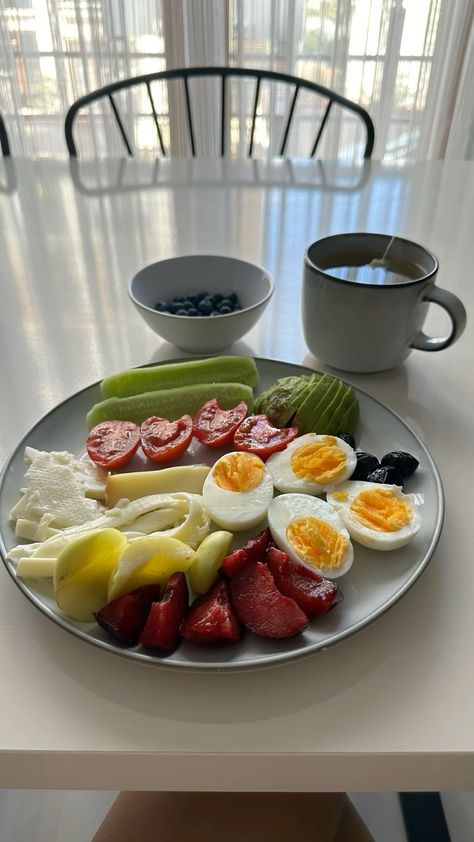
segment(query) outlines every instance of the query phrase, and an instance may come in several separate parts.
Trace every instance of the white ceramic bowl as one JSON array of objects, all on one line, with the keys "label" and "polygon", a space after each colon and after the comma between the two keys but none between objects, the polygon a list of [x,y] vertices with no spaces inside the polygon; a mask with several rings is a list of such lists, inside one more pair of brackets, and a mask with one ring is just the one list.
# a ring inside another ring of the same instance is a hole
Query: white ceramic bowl
[{"label": "white ceramic bowl", "polygon": [[[160,336],[184,350],[199,353],[218,352],[242,337],[254,326],[262,314],[273,292],[273,281],[265,270],[251,263],[236,258],[214,255],[190,255],[164,260],[150,265],[139,271],[129,282],[129,296],[140,314],[151,328]],[[185,316],[161,312],[154,309],[158,301],[171,301],[174,297],[193,295],[201,292],[229,294],[236,293],[243,309],[227,314],[212,316]]]}]

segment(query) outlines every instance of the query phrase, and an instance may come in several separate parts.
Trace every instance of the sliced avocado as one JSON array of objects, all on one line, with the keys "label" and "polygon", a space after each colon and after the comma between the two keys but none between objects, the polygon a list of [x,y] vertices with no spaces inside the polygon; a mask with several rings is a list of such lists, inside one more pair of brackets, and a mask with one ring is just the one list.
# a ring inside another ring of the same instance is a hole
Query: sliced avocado
[{"label": "sliced avocado", "polygon": [[292,397],[297,389],[301,387],[302,380],[309,381],[311,375],[294,376],[280,378],[268,389],[263,392],[258,398],[255,405],[255,412],[266,414],[271,421],[278,426],[286,426],[295,411],[290,403]]},{"label": "sliced avocado", "polygon": [[325,402],[325,404],[320,406],[318,416],[319,417],[314,419],[317,424],[317,429],[318,433],[323,434],[334,435],[334,431],[330,423],[333,416],[342,402],[346,389],[345,385],[341,381],[337,381],[337,387],[336,391],[331,393],[331,398]]},{"label": "sliced avocado", "polygon": [[360,414],[359,411],[359,403],[351,388],[352,395],[351,396],[352,400],[348,408],[341,419],[340,424],[339,432],[345,432],[354,433],[358,426]]},{"label": "sliced avocado", "polygon": [[340,432],[345,432],[341,426],[341,420],[352,403],[353,398],[352,389],[345,384],[341,384],[343,387],[338,396],[337,402],[333,402],[330,408],[330,415],[326,422],[327,432],[332,435],[336,435]]},{"label": "sliced avocado", "polygon": [[313,374],[300,383],[299,387],[295,389],[293,394],[290,399],[290,404],[293,409],[293,413],[296,413],[300,407],[311,393],[312,393],[324,375]]},{"label": "sliced avocado", "polygon": [[320,433],[315,424],[319,418],[320,412],[336,392],[340,381],[325,373],[300,406],[294,418],[294,422],[299,428],[301,434],[312,432]]}]

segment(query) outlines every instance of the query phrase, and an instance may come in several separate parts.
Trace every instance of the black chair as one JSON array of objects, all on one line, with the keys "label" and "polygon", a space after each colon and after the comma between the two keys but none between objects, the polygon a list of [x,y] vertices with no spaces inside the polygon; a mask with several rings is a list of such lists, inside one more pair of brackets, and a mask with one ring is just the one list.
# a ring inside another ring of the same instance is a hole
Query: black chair
[{"label": "black chair", "polygon": [[0,116],[0,146],[4,157],[9,157],[11,153],[10,152],[10,147],[6,128],[5,124],[1,115]]},{"label": "black chair", "polygon": [[256,80],[250,135],[247,150],[247,157],[253,157],[255,129],[262,80],[271,80],[291,86],[293,90],[279,148],[279,155],[284,157],[298,96],[301,90],[309,90],[328,101],[321,120],[315,130],[314,141],[307,157],[314,158],[333,105],[336,104],[352,113],[362,120],[366,133],[366,141],[363,158],[367,159],[371,157],[374,144],[374,126],[369,114],[360,106],[319,84],[292,75],[257,69],[228,67],[198,67],[163,71],[122,80],[105,86],[80,98],[70,108],[65,119],[65,134],[68,151],[71,157],[77,157],[77,150],[73,135],[74,122],[79,110],[102,99],[108,100],[128,157],[133,157],[132,145],[126,131],[114,94],[119,91],[142,85],[146,88],[152,114],[156,128],[158,143],[162,156],[169,154],[165,148],[163,134],[152,93],[151,83],[160,80],[171,80],[182,79],[188,135],[192,157],[196,157],[196,146],[195,129],[192,114],[189,80],[198,77],[221,77],[220,107],[221,117],[220,140],[220,154],[223,158],[226,153],[226,103],[228,95],[227,78],[232,77],[249,77]]}]

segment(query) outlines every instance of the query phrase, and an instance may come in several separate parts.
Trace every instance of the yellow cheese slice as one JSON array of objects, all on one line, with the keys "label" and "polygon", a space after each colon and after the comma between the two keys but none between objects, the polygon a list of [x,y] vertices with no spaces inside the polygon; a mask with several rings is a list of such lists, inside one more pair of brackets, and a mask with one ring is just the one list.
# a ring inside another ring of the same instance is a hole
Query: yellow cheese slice
[{"label": "yellow cheese slice", "polygon": [[176,466],[149,471],[112,474],[108,475],[106,485],[106,502],[109,507],[114,507],[120,499],[134,500],[154,494],[184,492],[195,494],[202,494],[203,483],[210,470],[209,466],[203,465],[187,465],[185,466]]}]

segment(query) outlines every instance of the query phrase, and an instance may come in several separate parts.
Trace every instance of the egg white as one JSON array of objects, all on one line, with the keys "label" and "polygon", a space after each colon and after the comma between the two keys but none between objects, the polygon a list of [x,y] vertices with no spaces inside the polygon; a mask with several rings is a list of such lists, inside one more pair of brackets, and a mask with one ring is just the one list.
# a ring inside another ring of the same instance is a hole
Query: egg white
[{"label": "egg white", "polygon": [[220,487],[216,482],[213,475],[215,469],[221,461],[227,458],[231,454],[227,454],[216,461],[204,483],[202,494],[204,504],[212,520],[220,527],[235,532],[247,530],[259,524],[266,516],[269,505],[273,497],[273,484],[272,479],[263,462],[259,457],[251,456],[262,464],[264,471],[260,484],[254,488],[247,491],[231,491]]},{"label": "egg white", "polygon": [[355,452],[351,446],[341,439],[335,436],[337,446],[344,452],[346,459],[345,468],[337,482],[322,484],[297,476],[292,469],[291,460],[294,453],[300,446],[313,442],[323,441],[327,436],[314,433],[309,433],[294,439],[284,450],[270,456],[266,463],[268,469],[273,479],[274,486],[281,492],[299,492],[307,494],[319,495],[347,480],[352,474],[357,464],[357,458]]},{"label": "egg white", "polygon": [[[278,547],[287,553],[289,557],[328,579],[336,579],[348,572],[353,563],[354,554],[349,534],[336,510],[326,502],[308,494],[289,493],[278,496],[273,499],[268,509],[268,523],[273,539]],[[348,542],[345,556],[340,567],[336,569],[323,569],[309,563],[298,554],[289,541],[286,534],[288,526],[295,521],[311,516],[326,522]]]},{"label": "egg white", "polygon": [[[349,481],[337,487],[337,489],[327,495],[327,501],[336,509],[353,540],[369,548],[384,551],[396,549],[405,545],[416,535],[421,525],[421,518],[418,510],[419,506],[418,498],[414,495],[404,494],[401,488],[396,485],[380,484],[363,481]],[[360,493],[371,488],[378,489],[384,488],[390,490],[395,497],[408,503],[411,508],[412,516],[410,523],[393,532],[385,532],[370,528],[359,522],[351,511],[351,505]],[[347,495],[345,500],[337,499],[341,493]]]}]

